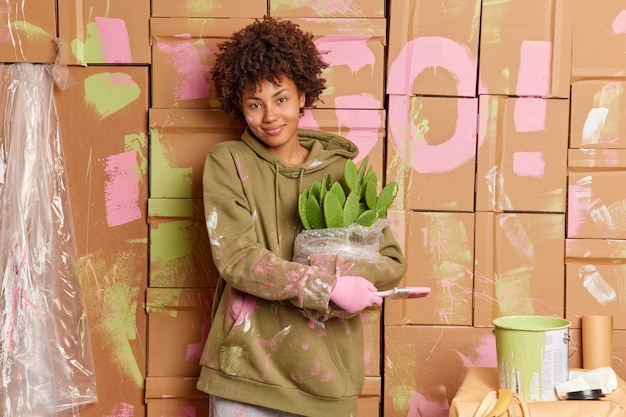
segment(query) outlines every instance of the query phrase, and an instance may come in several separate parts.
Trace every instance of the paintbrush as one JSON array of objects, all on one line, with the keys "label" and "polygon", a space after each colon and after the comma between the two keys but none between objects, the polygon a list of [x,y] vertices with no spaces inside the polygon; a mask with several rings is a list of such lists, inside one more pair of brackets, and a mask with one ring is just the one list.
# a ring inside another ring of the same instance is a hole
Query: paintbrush
[{"label": "paintbrush", "polygon": [[393,299],[404,299],[421,298],[426,296],[431,293],[431,288],[427,287],[397,287],[392,289],[384,291],[376,291],[375,294],[382,297],[387,297]]}]

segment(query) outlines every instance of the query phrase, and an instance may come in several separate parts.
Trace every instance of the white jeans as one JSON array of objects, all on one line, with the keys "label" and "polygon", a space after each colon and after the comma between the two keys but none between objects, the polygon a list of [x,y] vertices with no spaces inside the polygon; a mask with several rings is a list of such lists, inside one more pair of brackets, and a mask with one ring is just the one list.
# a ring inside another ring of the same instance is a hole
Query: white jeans
[{"label": "white jeans", "polygon": [[305,417],[300,415],[299,415],[277,410],[229,400],[220,397],[210,396],[210,417]]}]

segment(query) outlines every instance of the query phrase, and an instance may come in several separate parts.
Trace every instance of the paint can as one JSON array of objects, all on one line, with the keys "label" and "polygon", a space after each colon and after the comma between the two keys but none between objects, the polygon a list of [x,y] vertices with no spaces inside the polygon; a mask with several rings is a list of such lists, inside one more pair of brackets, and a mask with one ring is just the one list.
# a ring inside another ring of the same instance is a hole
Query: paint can
[{"label": "paint can", "polygon": [[546,316],[524,315],[500,317],[494,320],[499,380],[499,387],[509,389],[521,395],[528,402],[559,400],[554,387],[568,380],[568,368],[569,350],[571,338],[569,331],[570,321],[562,318]]}]

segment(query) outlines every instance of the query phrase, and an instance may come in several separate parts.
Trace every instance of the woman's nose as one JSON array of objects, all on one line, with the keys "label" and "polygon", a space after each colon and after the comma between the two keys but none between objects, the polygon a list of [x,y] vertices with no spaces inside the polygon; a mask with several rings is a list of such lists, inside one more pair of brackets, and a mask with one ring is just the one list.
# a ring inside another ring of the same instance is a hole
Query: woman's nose
[{"label": "woman's nose", "polygon": [[264,118],[263,118],[265,122],[271,122],[276,120],[277,118],[276,112],[273,106],[267,106],[266,108],[265,106]]}]

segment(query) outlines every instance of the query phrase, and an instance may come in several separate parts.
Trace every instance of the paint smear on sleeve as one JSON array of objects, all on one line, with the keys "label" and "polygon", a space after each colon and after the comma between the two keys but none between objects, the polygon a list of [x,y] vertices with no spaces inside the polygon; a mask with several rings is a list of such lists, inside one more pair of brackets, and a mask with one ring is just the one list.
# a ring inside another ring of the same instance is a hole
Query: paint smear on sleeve
[{"label": "paint smear on sleeve", "polygon": [[544,131],[546,127],[547,101],[545,99],[537,98],[520,98],[515,101],[514,114],[514,118],[515,128],[517,132],[535,132]]},{"label": "paint smear on sleeve", "polygon": [[107,158],[105,164],[105,201],[107,224],[111,227],[122,225],[141,218],[142,214],[139,205],[139,187],[140,179],[137,173],[137,153],[134,151],[128,151],[117,155],[113,155]]},{"label": "paint smear on sleeve", "polygon": [[332,66],[336,66],[345,65],[349,66],[352,72],[355,73],[365,66],[371,66],[373,72],[375,61],[375,56],[366,43],[371,38],[368,36],[344,36],[330,35],[319,38],[315,43],[318,49],[324,51],[329,51],[323,58]]},{"label": "paint smear on sleeve", "polygon": [[520,64],[516,89],[517,95],[524,96],[534,95],[549,96],[549,87],[551,79],[551,66],[552,46],[551,42],[545,41],[524,41],[521,46],[520,57]]},{"label": "paint smear on sleeve", "polygon": [[134,101],[140,96],[141,90],[137,83],[128,74],[120,72],[115,73],[107,72],[95,74],[85,79],[84,86],[85,102],[93,107],[100,115],[101,119],[105,119],[128,105]]},{"label": "paint smear on sleeve", "polygon": [[103,58],[105,63],[133,63],[130,40],[125,21],[119,18],[103,17],[95,17],[95,22],[98,31]]},{"label": "paint smear on sleeve", "polygon": [[175,84],[172,88],[172,94],[175,100],[185,100],[202,99],[208,97],[209,87],[206,80],[205,75],[211,70],[211,66],[202,64],[200,55],[192,42],[187,41],[176,40],[158,42],[157,47],[166,57],[170,62],[176,72],[175,80]]}]

